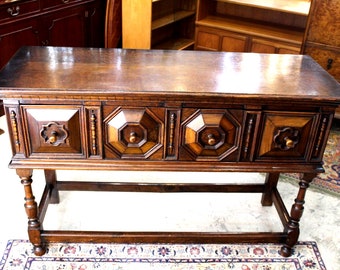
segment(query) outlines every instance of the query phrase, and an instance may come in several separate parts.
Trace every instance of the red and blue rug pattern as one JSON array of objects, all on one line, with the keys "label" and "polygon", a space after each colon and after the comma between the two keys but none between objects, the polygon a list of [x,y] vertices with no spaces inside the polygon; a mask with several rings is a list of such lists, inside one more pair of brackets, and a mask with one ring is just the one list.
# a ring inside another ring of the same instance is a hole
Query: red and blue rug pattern
[{"label": "red and blue rug pattern", "polygon": [[32,253],[32,246],[27,240],[9,240],[0,262],[0,270],[16,270],[20,269],[29,270],[64,270],[68,269],[77,270],[102,269],[106,270],[159,269],[171,270],[188,269],[210,270],[229,269],[252,270],[322,270],[326,269],[317,246],[316,242],[299,242],[295,247],[291,257],[287,258],[278,255],[281,245],[277,244],[162,244],[135,244],[57,243],[49,244],[46,254],[40,257],[36,256]]}]

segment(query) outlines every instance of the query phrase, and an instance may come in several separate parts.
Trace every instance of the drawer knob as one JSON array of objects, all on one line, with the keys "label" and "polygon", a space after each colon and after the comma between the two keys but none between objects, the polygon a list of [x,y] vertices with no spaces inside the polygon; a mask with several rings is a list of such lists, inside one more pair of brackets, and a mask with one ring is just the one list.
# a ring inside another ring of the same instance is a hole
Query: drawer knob
[{"label": "drawer knob", "polygon": [[12,7],[14,8],[8,8],[7,11],[12,17],[14,17],[18,15],[19,15],[20,11],[20,7],[18,6],[14,7],[16,8]]},{"label": "drawer knob", "polygon": [[273,139],[274,139],[275,147],[285,151],[288,150],[295,148],[299,141],[299,137],[300,137],[298,129],[291,127],[287,127],[279,130],[277,130],[276,134]]},{"label": "drawer knob", "polygon": [[62,143],[65,143],[69,135],[64,125],[58,125],[60,124],[53,122],[51,122],[46,125],[42,125],[42,129],[40,130],[40,134],[46,144],[49,144],[54,146],[58,146]]},{"label": "drawer knob", "polygon": [[284,140],[285,140],[286,147],[289,148],[289,149],[294,147],[295,146],[295,142],[292,140],[286,137]]},{"label": "drawer knob", "polygon": [[213,134],[208,134],[208,144],[211,146],[216,144],[216,139],[215,139]]},{"label": "drawer knob", "polygon": [[55,131],[51,132],[51,134],[49,138],[49,142],[52,144],[56,143],[57,139],[57,133],[58,132]]},{"label": "drawer knob", "polygon": [[129,138],[129,142],[131,143],[135,143],[137,139],[137,134],[135,132],[131,132]]}]

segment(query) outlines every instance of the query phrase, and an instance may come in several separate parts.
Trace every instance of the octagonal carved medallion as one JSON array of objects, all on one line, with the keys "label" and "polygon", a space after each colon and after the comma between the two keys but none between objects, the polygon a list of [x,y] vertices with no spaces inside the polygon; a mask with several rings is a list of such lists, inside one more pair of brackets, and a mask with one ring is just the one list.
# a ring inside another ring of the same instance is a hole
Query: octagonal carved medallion
[{"label": "octagonal carved medallion", "polygon": [[125,109],[120,109],[114,112],[105,120],[106,138],[106,146],[115,152],[122,158],[146,158],[150,156],[162,146],[162,139],[163,125],[162,121],[149,110],[144,108],[138,109],[131,108]]},{"label": "octagonal carved medallion", "polygon": [[239,141],[240,125],[234,117],[225,110],[200,110],[190,117],[189,120],[184,123],[183,128],[183,138],[182,143],[185,149],[196,159],[221,160],[235,151],[238,147]]}]

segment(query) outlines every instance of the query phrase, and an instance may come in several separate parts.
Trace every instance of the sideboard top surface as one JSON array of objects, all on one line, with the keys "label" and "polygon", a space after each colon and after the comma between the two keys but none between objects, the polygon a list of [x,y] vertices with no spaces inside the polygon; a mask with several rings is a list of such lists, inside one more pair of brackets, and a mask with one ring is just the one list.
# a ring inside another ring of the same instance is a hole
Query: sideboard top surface
[{"label": "sideboard top surface", "polygon": [[137,98],[142,95],[172,97],[172,98],[213,96],[238,100],[251,99],[255,102],[262,98],[281,100],[298,98],[306,101],[340,103],[340,84],[334,79],[311,58],[305,55],[291,55],[189,51],[137,50],[57,47],[22,47],[0,73],[0,98],[5,99],[17,98],[28,99],[86,99],[106,100],[127,95]]}]

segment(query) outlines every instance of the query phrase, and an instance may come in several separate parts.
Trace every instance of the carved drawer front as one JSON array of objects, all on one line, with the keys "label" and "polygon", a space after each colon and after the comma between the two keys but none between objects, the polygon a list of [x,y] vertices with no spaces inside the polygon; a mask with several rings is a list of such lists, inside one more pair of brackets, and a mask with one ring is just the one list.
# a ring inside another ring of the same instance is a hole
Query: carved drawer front
[{"label": "carved drawer front", "polygon": [[27,126],[27,132],[26,136],[28,141],[29,155],[41,155],[46,158],[46,154],[51,155],[51,154],[56,155],[68,156],[73,158],[76,156],[83,156],[83,146],[81,134],[81,107],[54,107],[47,109],[40,108],[37,106],[28,106],[23,108],[25,123]]},{"label": "carved drawer front", "polygon": [[198,110],[188,117],[182,124],[182,143],[181,159],[191,159],[203,161],[203,160],[212,161],[210,160],[219,161],[233,161],[237,160],[239,150],[241,126],[240,123],[234,115],[227,110],[213,110],[206,109],[202,110]]},{"label": "carved drawer front", "polygon": [[317,115],[312,113],[288,113],[268,112],[264,114],[262,135],[259,146],[258,153],[258,159],[269,160],[267,159],[280,160],[295,161],[299,160],[304,161],[308,159],[311,153],[312,144],[317,121]]},{"label": "carved drawer front", "polygon": [[106,158],[148,159],[149,158],[156,159],[162,159],[163,138],[164,122],[164,116],[158,115],[158,109],[142,108],[118,108],[111,113],[104,119],[105,137],[105,148]]}]

